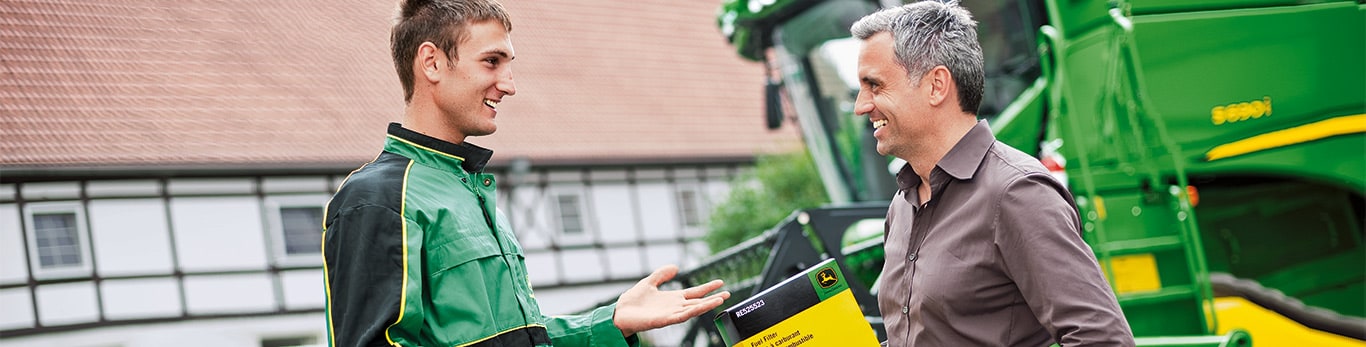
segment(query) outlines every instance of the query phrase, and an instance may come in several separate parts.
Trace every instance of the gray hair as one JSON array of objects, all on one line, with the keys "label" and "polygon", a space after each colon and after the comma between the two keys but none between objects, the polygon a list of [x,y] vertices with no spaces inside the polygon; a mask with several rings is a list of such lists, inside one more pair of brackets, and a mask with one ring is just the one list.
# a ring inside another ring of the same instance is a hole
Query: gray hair
[{"label": "gray hair", "polygon": [[958,99],[963,111],[976,114],[982,99],[984,86],[983,54],[977,36],[977,22],[971,18],[971,14],[954,0],[943,1],[923,1],[882,10],[864,17],[852,25],[851,32],[857,38],[865,40],[881,32],[891,32],[894,42],[894,51],[898,64],[908,71],[908,77],[916,84],[933,67],[943,65],[948,69],[958,87]]}]

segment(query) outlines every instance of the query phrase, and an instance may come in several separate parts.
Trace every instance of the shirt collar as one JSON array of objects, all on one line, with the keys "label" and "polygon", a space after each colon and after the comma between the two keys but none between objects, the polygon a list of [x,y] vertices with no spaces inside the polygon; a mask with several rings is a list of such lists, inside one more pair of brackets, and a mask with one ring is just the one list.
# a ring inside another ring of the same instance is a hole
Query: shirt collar
[{"label": "shirt collar", "polygon": [[896,175],[896,179],[899,190],[909,192],[913,192],[920,185],[920,179],[914,171],[912,167],[909,163],[905,163],[901,168]]},{"label": "shirt collar", "polygon": [[449,166],[458,166],[468,172],[477,173],[482,171],[492,155],[492,151],[473,144],[466,141],[459,144],[452,143],[432,137],[404,128],[398,123],[390,123],[388,130],[389,141],[386,145],[386,150],[394,151],[400,154],[405,154],[416,161]]},{"label": "shirt collar", "polygon": [[[977,170],[989,149],[995,143],[995,138],[985,120],[981,120],[962,137],[959,141],[936,165],[940,170],[959,180],[971,179]],[[908,162],[897,174],[897,180],[898,188],[904,191],[914,192],[922,182]]]},{"label": "shirt collar", "polygon": [[966,133],[959,141],[939,162],[937,166],[950,175],[959,180],[966,180],[972,178],[983,160],[987,152],[995,142],[995,138],[985,120],[981,120]]}]

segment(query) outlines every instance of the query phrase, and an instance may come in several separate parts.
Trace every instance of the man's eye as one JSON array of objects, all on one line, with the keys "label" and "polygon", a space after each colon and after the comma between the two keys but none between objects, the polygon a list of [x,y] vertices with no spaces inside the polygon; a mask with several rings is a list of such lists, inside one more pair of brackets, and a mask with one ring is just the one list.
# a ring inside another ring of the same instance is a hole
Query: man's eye
[{"label": "man's eye", "polygon": [[487,64],[488,63],[495,66],[499,64],[499,60],[496,58],[487,58],[484,60]]}]

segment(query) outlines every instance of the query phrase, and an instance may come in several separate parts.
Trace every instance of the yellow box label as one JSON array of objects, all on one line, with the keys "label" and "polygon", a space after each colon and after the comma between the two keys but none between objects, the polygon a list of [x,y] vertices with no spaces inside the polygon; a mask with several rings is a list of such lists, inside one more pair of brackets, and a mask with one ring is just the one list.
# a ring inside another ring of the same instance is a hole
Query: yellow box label
[{"label": "yellow box label", "polygon": [[845,290],[813,306],[734,345],[734,347],[767,347],[874,346],[880,346],[876,335],[869,324],[864,318],[851,291]]}]

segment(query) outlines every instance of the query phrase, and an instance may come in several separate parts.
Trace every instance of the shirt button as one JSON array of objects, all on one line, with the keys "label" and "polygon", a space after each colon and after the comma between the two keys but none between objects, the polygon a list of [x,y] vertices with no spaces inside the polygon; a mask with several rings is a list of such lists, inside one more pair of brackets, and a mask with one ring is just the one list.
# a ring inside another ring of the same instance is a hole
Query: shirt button
[{"label": "shirt button", "polygon": [[909,310],[908,306],[903,306],[902,309],[902,313],[904,314],[908,314]]},{"label": "shirt button", "polygon": [[485,178],[483,181],[483,185],[486,186],[486,187],[491,185],[491,179]]},{"label": "shirt button", "polygon": [[913,261],[917,259],[917,254],[915,253],[910,253],[907,258],[908,258],[908,261]]}]

